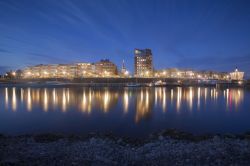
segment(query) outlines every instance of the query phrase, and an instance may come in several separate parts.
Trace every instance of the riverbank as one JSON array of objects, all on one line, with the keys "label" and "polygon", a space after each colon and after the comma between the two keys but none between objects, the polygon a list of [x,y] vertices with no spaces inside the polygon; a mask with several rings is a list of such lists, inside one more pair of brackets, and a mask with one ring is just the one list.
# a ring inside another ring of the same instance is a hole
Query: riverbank
[{"label": "riverbank", "polygon": [[86,136],[74,135],[48,134],[33,135],[13,136],[0,136],[0,165],[250,165],[250,133],[238,135],[227,134],[225,135],[205,135],[195,136],[189,133],[179,132],[175,130],[168,130],[150,136],[144,139],[136,139],[120,137],[116,137],[110,134],[100,135],[102,134],[90,134]]},{"label": "riverbank", "polygon": [[[84,78],[82,79],[22,79],[4,80],[0,80],[0,86],[5,87],[45,87],[49,86],[58,87],[70,87],[74,86],[91,87],[160,87],[167,87],[172,86],[187,87],[191,86],[196,87],[213,87],[224,88],[245,87],[249,87],[250,85],[248,82],[240,81],[232,81],[210,80],[188,79],[166,78]],[[158,84],[157,82],[161,82],[163,84]]]}]

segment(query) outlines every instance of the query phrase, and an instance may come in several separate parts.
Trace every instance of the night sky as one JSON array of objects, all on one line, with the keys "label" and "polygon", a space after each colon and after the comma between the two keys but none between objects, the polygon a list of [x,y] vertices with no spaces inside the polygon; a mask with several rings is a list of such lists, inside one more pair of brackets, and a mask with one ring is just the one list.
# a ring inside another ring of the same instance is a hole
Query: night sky
[{"label": "night sky", "polygon": [[10,69],[17,69],[30,65],[54,63],[95,62],[101,59],[108,58],[121,67],[123,58],[128,69],[133,72],[133,52],[134,48],[151,48],[153,53],[153,61],[155,69],[176,67],[181,68],[188,68],[204,70],[232,71],[236,66],[241,70],[245,71],[249,76],[250,72],[250,1],[238,0],[219,0],[211,1],[199,0],[195,1],[187,0],[152,0],[148,1],[144,0],[83,0],[73,1],[59,0],[55,1],[51,0],[0,0],[0,73]]}]

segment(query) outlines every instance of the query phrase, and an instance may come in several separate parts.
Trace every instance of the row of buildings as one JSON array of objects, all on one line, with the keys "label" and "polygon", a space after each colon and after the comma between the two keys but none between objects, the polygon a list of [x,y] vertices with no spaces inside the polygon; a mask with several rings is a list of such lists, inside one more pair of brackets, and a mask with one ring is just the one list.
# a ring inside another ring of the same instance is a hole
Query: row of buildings
[{"label": "row of buildings", "polygon": [[[22,72],[22,77],[27,78],[73,78],[94,77],[118,77],[118,69],[116,65],[108,59],[103,59],[105,60],[100,60],[99,62],[93,63],[85,63],[65,64],[54,64],[42,65],[42,64],[25,68]],[[124,75],[125,77],[125,72]]]},{"label": "row of buildings", "polygon": [[167,78],[173,78],[202,79],[207,79],[228,80],[243,80],[244,76],[244,72],[240,72],[236,67],[235,71],[230,73],[226,72],[205,71],[196,71],[189,69],[184,70],[182,69],[173,68],[157,70],[154,70],[153,66],[152,57],[152,53],[150,49],[145,49],[141,50],[139,49],[135,49],[134,53],[135,55],[134,59],[135,57],[134,63],[135,73],[134,73],[136,77],[146,77]]},{"label": "row of buildings", "polygon": [[[86,63],[64,64],[57,64],[39,65],[27,67],[21,71],[21,77],[24,78],[73,78],[96,77],[131,77],[128,71],[125,67],[124,60],[123,63],[122,68],[119,72],[117,67],[114,63],[107,59],[105,59],[95,63]],[[144,77],[167,78],[178,78],[201,79],[208,79],[231,80],[242,80],[244,76],[244,72],[240,72],[237,68],[234,72],[229,73],[225,72],[204,71],[184,70],[175,68],[167,69],[155,70],[153,66],[153,55],[151,49],[134,49],[134,77]]]}]

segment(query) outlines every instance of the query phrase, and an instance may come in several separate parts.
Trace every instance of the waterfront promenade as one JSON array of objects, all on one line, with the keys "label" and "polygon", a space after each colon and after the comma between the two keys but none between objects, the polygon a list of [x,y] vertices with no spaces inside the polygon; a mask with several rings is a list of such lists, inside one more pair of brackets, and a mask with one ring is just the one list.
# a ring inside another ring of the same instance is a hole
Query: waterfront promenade
[{"label": "waterfront promenade", "polygon": [[229,81],[210,79],[205,80],[199,79],[174,78],[138,78],[134,77],[126,78],[96,78],[91,77],[87,78],[75,78],[71,79],[57,78],[50,78],[28,79],[2,79],[0,80],[0,84],[26,84],[30,85],[34,84],[47,85],[71,85],[92,86],[99,86],[118,87],[122,87],[129,86],[133,87],[140,86],[148,86],[151,84],[149,83],[154,83],[158,81],[162,81],[166,84],[159,86],[209,86],[230,87],[238,87],[249,86],[250,82],[248,81]]}]

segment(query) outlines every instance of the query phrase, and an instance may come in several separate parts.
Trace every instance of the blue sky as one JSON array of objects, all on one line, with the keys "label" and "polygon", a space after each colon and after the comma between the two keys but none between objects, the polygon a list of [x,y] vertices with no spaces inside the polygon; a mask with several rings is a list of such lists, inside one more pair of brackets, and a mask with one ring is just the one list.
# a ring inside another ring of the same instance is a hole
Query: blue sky
[{"label": "blue sky", "polygon": [[249,74],[250,68],[250,1],[244,0],[208,0],[196,0],[198,1],[189,0],[76,0],[0,0],[0,72],[12,69],[22,68],[28,65],[55,63],[95,62],[101,59],[108,58],[120,67],[124,58],[126,65],[131,72],[133,71],[133,52],[134,48],[151,48],[153,53],[153,58],[155,69],[175,67],[184,68],[191,68],[199,70],[207,70],[230,71],[237,67]]}]

